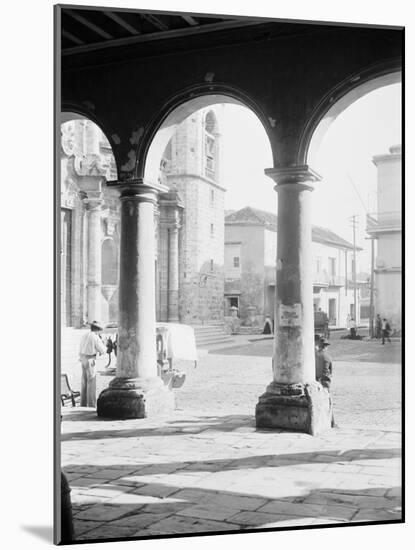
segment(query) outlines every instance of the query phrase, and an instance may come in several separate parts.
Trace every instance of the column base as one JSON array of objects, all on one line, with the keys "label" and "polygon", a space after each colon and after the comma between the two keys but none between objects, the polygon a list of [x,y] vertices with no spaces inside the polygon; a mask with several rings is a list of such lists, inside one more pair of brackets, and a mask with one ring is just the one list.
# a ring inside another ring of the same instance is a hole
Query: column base
[{"label": "column base", "polygon": [[160,378],[156,378],[147,380],[123,378],[116,378],[110,383],[109,387],[102,391],[97,401],[97,416],[110,419],[127,419],[153,417],[159,416],[173,412],[174,408],[174,393],[165,386]]},{"label": "column base", "polygon": [[320,383],[284,385],[273,382],[267,388],[266,392],[260,396],[256,408],[256,427],[261,428],[267,428],[282,429],[307,433],[313,435],[318,435],[331,428],[332,414],[332,403],[329,393]]}]

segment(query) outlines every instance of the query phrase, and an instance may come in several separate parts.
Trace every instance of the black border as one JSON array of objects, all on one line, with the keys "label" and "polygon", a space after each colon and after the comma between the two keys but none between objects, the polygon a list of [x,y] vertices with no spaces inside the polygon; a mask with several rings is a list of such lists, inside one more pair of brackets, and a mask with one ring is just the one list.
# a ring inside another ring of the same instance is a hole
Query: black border
[{"label": "black border", "polygon": [[[355,527],[406,523],[406,494],[405,487],[406,465],[405,372],[405,241],[405,135],[405,82],[406,57],[405,44],[405,27],[398,25],[387,25],[279,18],[241,15],[167,10],[125,8],[105,6],[88,6],[68,4],[54,4],[53,9],[54,14],[53,31],[53,149],[53,172],[54,176],[53,189],[53,221],[54,225],[53,240],[54,319],[53,338],[54,345],[53,382],[54,393],[53,398],[54,465],[53,472],[53,541],[55,545],[69,545],[148,540],[162,540],[166,539],[267,532],[296,531],[344,527]],[[401,203],[402,215],[402,240],[401,244],[402,260],[402,272],[401,276],[402,290],[402,322],[401,395],[401,427],[402,446],[401,468],[402,512],[401,519],[328,524],[249,529],[160,535],[156,536],[107,538],[73,541],[64,544],[60,542],[61,524],[61,504],[60,500],[61,488],[61,450],[60,402],[59,398],[60,380],[58,373],[61,369],[60,361],[61,357],[60,294],[60,257],[59,253],[60,233],[60,160],[59,155],[60,149],[61,75],[61,59],[60,30],[62,9],[72,9],[88,11],[110,10],[120,12],[149,13],[172,15],[193,15],[197,17],[226,17],[251,21],[271,22],[356,28],[367,28],[402,31],[402,74],[401,97],[402,106],[401,123],[402,164],[401,169],[402,193]]]}]

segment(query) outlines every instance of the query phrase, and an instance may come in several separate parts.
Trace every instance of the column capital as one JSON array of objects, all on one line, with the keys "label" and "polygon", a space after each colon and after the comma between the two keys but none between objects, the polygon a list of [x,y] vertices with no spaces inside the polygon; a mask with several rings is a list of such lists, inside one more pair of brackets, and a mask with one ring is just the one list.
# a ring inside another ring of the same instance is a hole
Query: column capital
[{"label": "column capital", "polygon": [[104,200],[100,197],[92,197],[88,196],[83,199],[83,202],[85,205],[86,210],[91,211],[101,211],[103,210]]},{"label": "column capital", "polygon": [[120,193],[120,200],[135,200],[139,202],[151,202],[156,204],[157,202],[158,195],[167,191],[168,190],[167,186],[157,183],[145,181],[144,178],[136,178],[123,181],[113,181],[107,182],[108,187],[118,189]]},{"label": "column capital", "polygon": [[177,229],[181,227],[181,216],[184,208],[184,204],[178,192],[170,189],[167,193],[160,194],[158,203],[160,208],[160,223],[164,228]]},{"label": "column capital", "polygon": [[160,205],[168,208],[179,209],[184,209],[184,204],[178,192],[173,190],[169,190],[168,192],[164,192],[160,194],[159,201]]},{"label": "column capital", "polygon": [[312,190],[314,188],[310,185],[306,185],[319,181],[321,181],[322,177],[307,165],[296,165],[294,166],[280,167],[265,169],[265,174],[271,178],[276,184],[275,189],[278,190],[278,187],[288,185],[301,185],[303,188]]}]

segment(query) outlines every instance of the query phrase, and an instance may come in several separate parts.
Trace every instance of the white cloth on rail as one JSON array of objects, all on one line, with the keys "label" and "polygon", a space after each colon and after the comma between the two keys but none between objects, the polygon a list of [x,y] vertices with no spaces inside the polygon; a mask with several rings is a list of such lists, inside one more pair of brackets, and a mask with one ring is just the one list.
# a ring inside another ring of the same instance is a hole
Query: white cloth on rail
[{"label": "white cloth on rail", "polygon": [[197,354],[194,330],[191,326],[177,323],[156,323],[156,328],[157,334],[161,334],[165,342],[167,357],[167,359],[179,359],[195,361],[198,359]]}]

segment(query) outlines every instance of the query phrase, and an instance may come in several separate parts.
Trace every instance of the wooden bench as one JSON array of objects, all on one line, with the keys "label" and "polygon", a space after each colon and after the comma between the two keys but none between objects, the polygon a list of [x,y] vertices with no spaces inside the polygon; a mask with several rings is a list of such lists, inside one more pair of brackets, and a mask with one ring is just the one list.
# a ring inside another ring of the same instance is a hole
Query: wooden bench
[{"label": "wooden bench", "polygon": [[76,399],[80,397],[80,392],[72,390],[70,386],[67,374],[61,374],[61,403],[64,407],[66,402],[71,401],[74,408],[76,405]]}]

